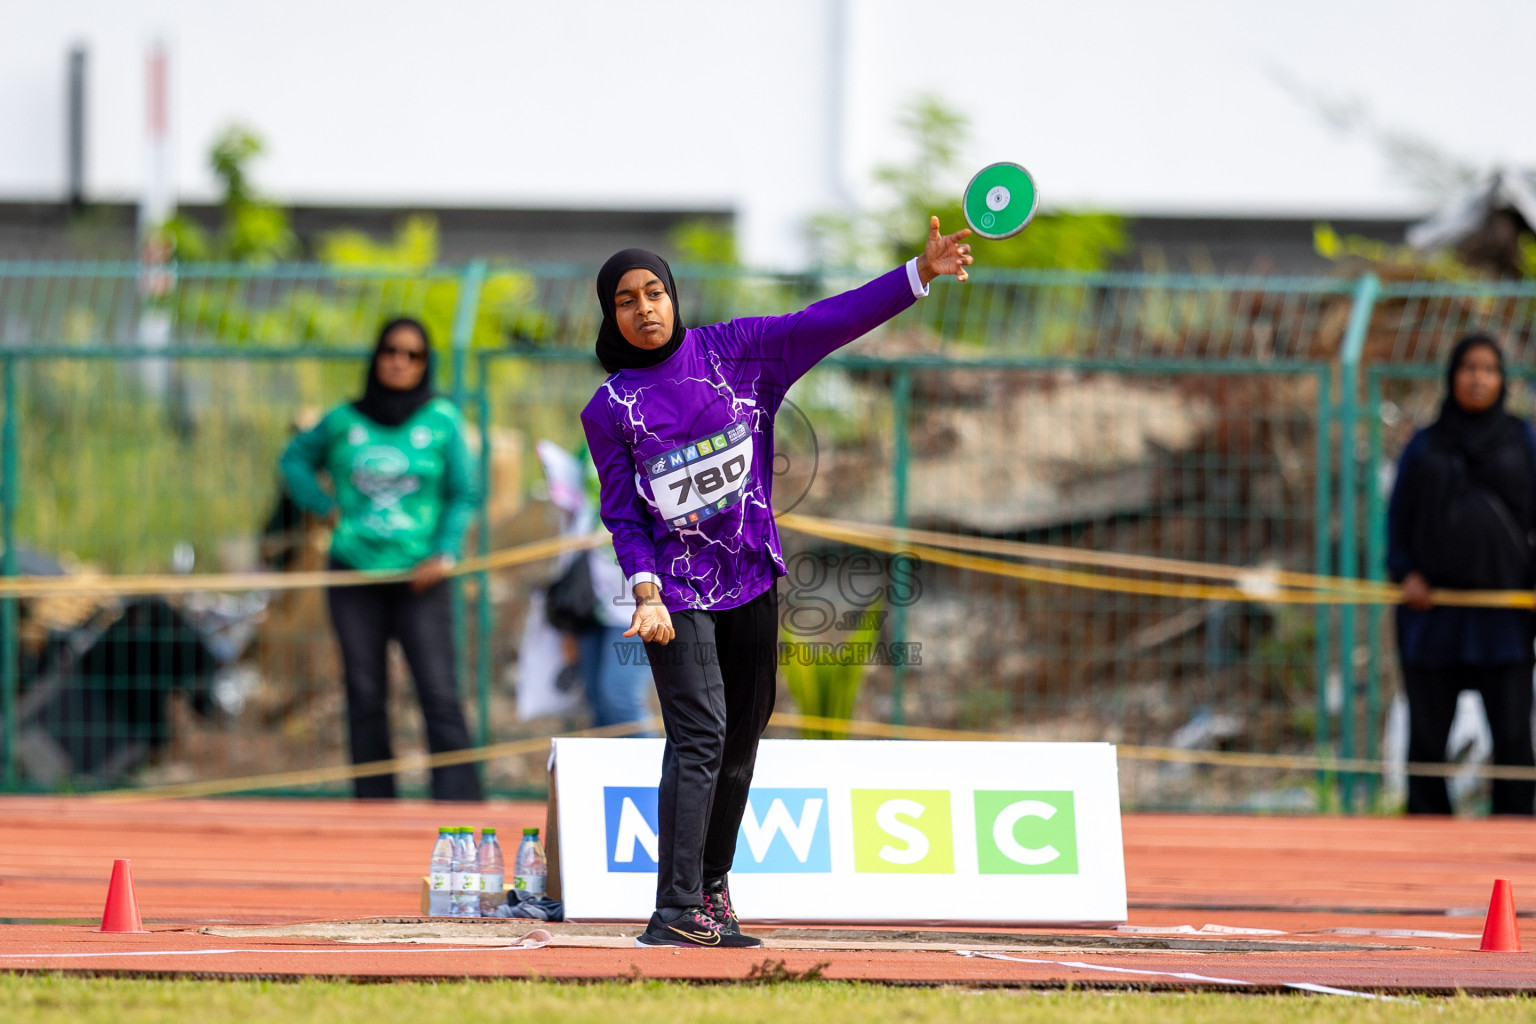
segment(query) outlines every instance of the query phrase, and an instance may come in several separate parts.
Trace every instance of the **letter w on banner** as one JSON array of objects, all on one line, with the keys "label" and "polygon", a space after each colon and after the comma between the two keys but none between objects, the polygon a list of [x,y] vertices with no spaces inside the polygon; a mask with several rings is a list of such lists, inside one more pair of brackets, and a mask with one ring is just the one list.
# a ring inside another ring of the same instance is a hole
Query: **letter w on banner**
[{"label": "letter w on banner", "polygon": [[738,838],[733,868],[735,872],[800,873],[826,873],[831,871],[830,838],[826,811],[827,793],[826,789],[796,788],[752,788]]}]

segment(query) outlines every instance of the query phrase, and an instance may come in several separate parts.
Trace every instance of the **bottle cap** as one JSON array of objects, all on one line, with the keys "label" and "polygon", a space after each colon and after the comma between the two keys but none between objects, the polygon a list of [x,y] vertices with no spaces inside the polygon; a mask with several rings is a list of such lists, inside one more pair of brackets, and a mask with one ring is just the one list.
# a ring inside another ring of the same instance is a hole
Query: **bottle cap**
[{"label": "bottle cap", "polygon": [[522,831],[525,836],[531,835],[536,837],[540,830],[536,827],[525,827]]},{"label": "bottle cap", "polygon": [[483,836],[487,835],[494,836],[497,831],[495,827],[483,827],[481,831]]}]

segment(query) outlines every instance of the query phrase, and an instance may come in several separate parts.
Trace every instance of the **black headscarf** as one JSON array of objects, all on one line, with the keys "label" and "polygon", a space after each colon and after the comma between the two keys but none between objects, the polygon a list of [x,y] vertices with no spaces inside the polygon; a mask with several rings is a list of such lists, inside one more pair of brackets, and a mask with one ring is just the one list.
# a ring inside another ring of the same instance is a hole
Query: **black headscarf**
[{"label": "black headscarf", "polygon": [[[363,395],[352,404],[357,411],[382,425],[392,427],[401,425],[434,396],[431,386],[433,355],[430,338],[424,325],[411,317],[397,317],[389,321],[381,328],[369,366]],[[423,374],[415,387],[407,390],[389,388],[378,379],[378,365],[386,339],[398,327],[409,327],[419,332],[425,345],[426,359]]]},{"label": "black headscarf", "polygon": [[[654,366],[666,360],[679,348],[685,332],[675,283],[668,263],[657,254],[638,248],[629,248],[616,253],[606,261],[597,275],[596,288],[603,316],[596,343],[596,355],[604,370],[611,373],[624,369],[634,369]],[[617,325],[615,317],[615,295],[618,284],[626,273],[637,268],[649,269],[655,273],[664,286],[671,300],[674,319],[672,334],[665,346],[655,349],[642,349],[626,341]]]},{"label": "black headscarf", "polygon": [[[1447,362],[1446,392],[1437,421],[1429,428],[1429,443],[1406,485],[1414,526],[1408,539],[1414,563],[1434,585],[1468,588],[1517,589],[1536,583],[1536,566],[1532,557],[1532,532],[1536,527],[1536,476],[1523,422],[1505,410],[1507,383],[1502,352],[1496,340],[1483,333],[1461,338]],[[1455,376],[1468,352],[1482,346],[1496,354],[1503,383],[1494,404],[1478,413],[1464,409],[1455,398]]]},{"label": "black headscarf", "polygon": [[[1446,388],[1439,415],[1433,427],[1439,440],[1460,452],[1474,469],[1502,447],[1520,439],[1524,429],[1521,421],[1504,410],[1508,387],[1502,350],[1493,336],[1478,333],[1466,336],[1457,343],[1447,363],[1445,382]],[[1486,348],[1493,353],[1498,364],[1501,380],[1500,391],[1493,404],[1485,410],[1474,412],[1464,409],[1455,398],[1455,377],[1463,361],[1470,351],[1479,347]]]}]

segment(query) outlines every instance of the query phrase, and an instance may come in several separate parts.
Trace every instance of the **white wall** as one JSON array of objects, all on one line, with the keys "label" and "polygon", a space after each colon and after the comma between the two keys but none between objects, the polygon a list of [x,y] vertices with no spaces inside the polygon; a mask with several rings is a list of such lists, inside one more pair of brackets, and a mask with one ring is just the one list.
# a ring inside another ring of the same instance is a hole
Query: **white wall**
[{"label": "white wall", "polygon": [[[0,199],[59,198],[64,192],[65,53],[75,39],[89,46],[88,191],[94,199],[134,199],[143,177],[144,49],[157,30],[172,43],[177,178],[184,198],[209,199],[215,186],[203,162],[210,139],[234,118],[251,122],[266,137],[270,152],[255,168],[262,189],[290,202],[617,206],[730,205],[740,212],[747,256],[757,263],[799,264],[805,216],[834,202],[839,164],[855,201],[870,201],[869,168],[903,155],[895,114],[918,90],[936,90],[967,110],[975,125],[967,165],[1016,158],[1036,172],[1047,204],[1090,205],[1140,212],[1402,213],[1423,210],[1426,201],[1394,178],[1372,145],[1334,134],[1281,90],[1264,69],[1275,63],[1332,94],[1363,96],[1381,116],[1483,163],[1499,159],[1536,164],[1536,120],[1523,109],[1536,4],[1507,0],[1436,4],[1403,0],[1318,0],[1257,4],[1212,0],[920,3],[915,0],[777,0],[769,5],[697,0],[525,2],[521,0],[262,0],[0,0]],[[843,153],[831,153],[834,4],[848,5]]]}]

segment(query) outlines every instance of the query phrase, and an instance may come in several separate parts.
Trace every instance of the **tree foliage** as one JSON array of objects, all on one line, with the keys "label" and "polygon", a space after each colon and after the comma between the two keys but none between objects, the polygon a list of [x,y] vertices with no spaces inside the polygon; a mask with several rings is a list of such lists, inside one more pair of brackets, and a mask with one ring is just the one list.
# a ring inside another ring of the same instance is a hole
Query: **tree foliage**
[{"label": "tree foliage", "polygon": [[[961,196],[967,175],[958,167],[970,127],[967,118],[934,95],[922,95],[909,104],[900,117],[899,126],[911,143],[913,155],[907,163],[881,165],[872,173],[875,183],[888,198],[884,205],[847,213],[827,213],[814,217],[809,229],[819,262],[827,266],[885,265],[903,260],[922,249],[930,214],[938,214],[943,231],[951,232],[965,226]],[[973,252],[979,268],[1024,268],[1102,270],[1129,244],[1125,221],[1115,214],[1059,212],[1040,212],[1023,233],[1003,241],[972,238]]]},{"label": "tree foliage", "polygon": [[706,218],[695,218],[677,224],[669,233],[669,239],[681,264],[721,267],[739,266],[739,255],[735,234],[730,225]]},{"label": "tree foliage", "polygon": [[[181,285],[174,297],[179,328],[237,343],[270,345],[338,341],[361,342],[370,338],[383,317],[403,313],[420,317],[437,344],[449,342],[463,286],[461,271],[439,268],[440,247],[437,221],[428,215],[413,215],[399,221],[391,238],[379,239],[352,227],[322,233],[314,242],[314,256],[332,273],[301,286],[286,285],[276,302],[255,302],[266,292],[227,288],[223,283]],[[211,234],[186,215],[175,216],[164,228],[175,243],[175,259],[182,263],[214,261],[266,266],[299,256],[301,247],[285,208],[260,196],[251,178],[250,163],[264,151],[264,143],[254,129],[234,124],[219,135],[208,158],[223,187],[221,227]],[[548,317],[536,306],[533,280],[526,273],[500,266],[488,268],[481,285],[469,342],[472,348],[504,344],[510,336],[538,339],[549,333]]]},{"label": "tree foliage", "polygon": [[234,124],[225,129],[215,141],[210,151],[209,163],[223,187],[222,227],[211,237],[195,220],[179,214],[167,223],[165,230],[174,243],[176,258],[180,261],[195,262],[211,260],[258,264],[268,264],[297,257],[300,249],[299,241],[292,229],[286,211],[257,193],[249,173],[249,164],[265,150],[264,142],[254,130],[244,125]]}]

